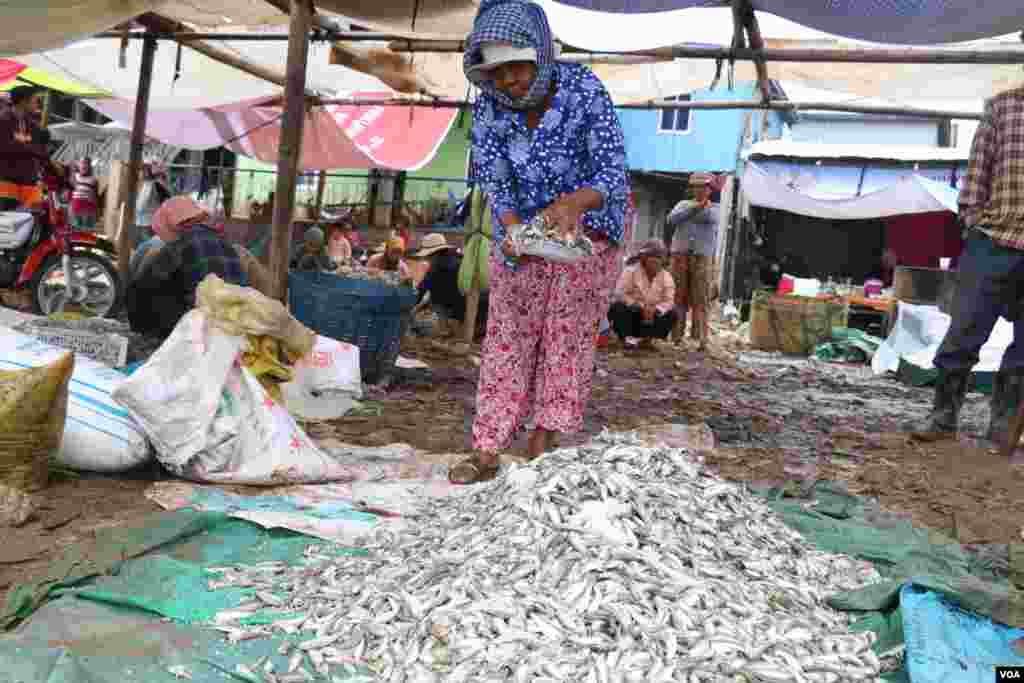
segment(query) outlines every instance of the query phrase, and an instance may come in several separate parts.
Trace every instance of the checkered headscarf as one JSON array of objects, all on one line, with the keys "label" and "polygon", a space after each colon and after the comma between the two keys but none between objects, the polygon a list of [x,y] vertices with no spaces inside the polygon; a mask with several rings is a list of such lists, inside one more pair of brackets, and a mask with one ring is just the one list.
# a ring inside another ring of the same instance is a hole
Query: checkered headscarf
[{"label": "checkered headscarf", "polygon": [[[555,48],[550,27],[545,13],[539,5],[525,0],[483,0],[475,19],[472,32],[467,38],[463,67],[468,79],[503,105],[515,109],[531,109],[541,104],[547,95],[556,75]],[[504,93],[497,90],[487,76],[472,68],[482,62],[481,44],[489,42],[506,42],[520,48],[533,48],[537,54],[537,74],[526,97],[517,100],[511,99]]]}]

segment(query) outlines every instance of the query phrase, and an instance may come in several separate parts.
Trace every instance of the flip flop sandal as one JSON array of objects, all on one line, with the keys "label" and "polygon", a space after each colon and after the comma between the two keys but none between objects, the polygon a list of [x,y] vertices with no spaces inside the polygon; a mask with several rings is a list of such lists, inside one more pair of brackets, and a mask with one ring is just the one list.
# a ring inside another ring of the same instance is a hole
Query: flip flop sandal
[{"label": "flip flop sandal", "polygon": [[449,471],[449,482],[458,485],[467,485],[492,480],[496,475],[500,466],[498,462],[491,464],[483,464],[477,455],[457,463]]}]

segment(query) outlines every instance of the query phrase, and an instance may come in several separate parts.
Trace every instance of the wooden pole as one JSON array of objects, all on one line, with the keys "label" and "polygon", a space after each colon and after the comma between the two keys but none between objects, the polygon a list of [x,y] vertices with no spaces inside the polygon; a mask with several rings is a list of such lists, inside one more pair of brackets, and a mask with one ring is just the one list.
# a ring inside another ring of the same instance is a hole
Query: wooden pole
[{"label": "wooden pole", "polygon": [[313,220],[319,220],[321,215],[326,184],[326,170],[321,170],[318,175],[318,181],[314,210]]},{"label": "wooden pole", "polygon": [[771,102],[771,89],[766,62],[763,56],[764,41],[759,28],[759,24],[754,11],[750,5],[749,0],[738,0],[742,5],[742,11],[744,23],[751,49],[756,50],[755,65],[758,81],[758,85],[761,92],[763,102]]},{"label": "wooden pole", "polygon": [[45,129],[49,126],[50,117],[52,106],[52,91],[46,88],[44,95],[42,111],[41,113],[40,126]]},{"label": "wooden pole", "polygon": [[302,144],[302,137],[305,115],[305,84],[308,54],[309,35],[313,13],[312,0],[292,0],[291,7],[290,34],[287,59],[284,112],[281,129],[270,250],[270,270],[274,297],[284,302],[287,294],[287,281],[297,176]]},{"label": "wooden pole", "polygon": [[[902,107],[868,106],[830,102],[798,102],[774,99],[767,103],[752,100],[720,101],[698,101],[684,102],[661,100],[615,104],[616,108],[647,110],[655,109],[668,110],[684,109],[703,110],[735,109],[787,111],[833,111],[919,118],[981,120],[984,115],[980,112],[963,112]],[[316,101],[320,105],[395,106],[416,106],[442,108],[462,108],[472,106],[470,101],[450,99],[393,98],[329,98]]]},{"label": "wooden pole", "polygon": [[[749,48],[674,46],[617,53],[583,50],[566,46],[562,54],[580,53],[598,55],[611,54],[655,57],[662,59],[702,59],[746,61],[758,60],[815,63],[879,63],[902,64],[1024,64],[1024,48],[1009,48],[994,50],[911,48],[878,49],[874,48],[767,48],[760,50]],[[398,52],[451,53],[464,53],[464,41],[452,39],[400,39],[389,42],[390,50]]]},{"label": "wooden pole", "polygon": [[[242,58],[237,55],[196,39],[178,39],[186,46],[214,60],[253,76],[282,87],[286,87],[286,75]],[[187,30],[186,26],[174,20],[155,13],[148,13],[136,18],[139,23],[147,28],[147,35],[177,35],[182,29]],[[309,90],[310,95],[314,94]]]},{"label": "wooden pole", "polygon": [[150,94],[157,40],[151,37],[143,42],[138,89],[134,111],[128,169],[126,181],[121,189],[124,207],[124,216],[117,242],[118,266],[122,282],[128,282],[130,257],[134,249],[137,236],[136,223],[136,205],[139,188],[139,179],[142,167]]}]

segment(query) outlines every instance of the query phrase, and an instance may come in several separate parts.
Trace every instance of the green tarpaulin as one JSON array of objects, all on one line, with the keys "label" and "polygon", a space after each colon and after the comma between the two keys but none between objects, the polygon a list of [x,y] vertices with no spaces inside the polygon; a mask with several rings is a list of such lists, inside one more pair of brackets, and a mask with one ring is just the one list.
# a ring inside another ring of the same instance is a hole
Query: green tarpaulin
[{"label": "green tarpaulin", "polygon": [[[313,543],[335,553],[362,553],[282,530],[270,530],[218,513],[180,511],[154,514],[131,525],[100,531],[95,550],[85,553],[72,546],[39,583],[16,590],[2,614],[4,628],[21,625],[0,639],[0,683],[109,683],[174,680],[168,669],[181,666],[199,683],[248,679],[235,668],[268,657],[281,667],[277,636],[229,644],[220,633],[202,625],[218,612],[251,599],[244,588],[210,590],[211,567],[280,560],[296,564]],[[955,541],[939,533],[919,529],[826,481],[801,489],[795,485],[759,491],[782,519],[821,549],[871,560],[885,580],[862,590],[836,595],[829,602],[835,608],[861,615],[853,629],[879,632],[878,652],[885,652],[902,644],[903,631],[899,608],[899,588],[907,582],[939,592],[963,608],[1011,626],[1024,627],[1024,590],[1013,582],[1024,583],[1024,543],[1009,548],[1010,576],[982,556],[966,552]],[[270,614],[257,614],[246,623],[257,624],[271,620]],[[334,675],[350,680],[363,674],[341,671]]]},{"label": "green tarpaulin", "polygon": [[884,340],[873,336],[857,329],[842,327],[834,327],[831,331],[831,337],[829,341],[820,344],[814,348],[814,356],[820,360],[854,363],[869,363],[877,350]]},{"label": "green tarpaulin", "polygon": [[899,646],[903,643],[903,630],[899,610],[899,590],[908,581],[943,595],[962,608],[1010,626],[1024,627],[1024,544],[1010,545],[1011,577],[1003,576],[986,556],[966,552],[956,541],[940,533],[915,527],[910,522],[883,511],[875,503],[853,496],[831,482],[819,481],[807,490],[794,485],[759,491],[784,521],[821,549],[870,560],[883,577],[883,581],[860,590],[836,595],[828,602],[834,609],[862,613],[863,617],[855,626],[855,630],[875,630],[881,637],[875,648],[880,654]]}]

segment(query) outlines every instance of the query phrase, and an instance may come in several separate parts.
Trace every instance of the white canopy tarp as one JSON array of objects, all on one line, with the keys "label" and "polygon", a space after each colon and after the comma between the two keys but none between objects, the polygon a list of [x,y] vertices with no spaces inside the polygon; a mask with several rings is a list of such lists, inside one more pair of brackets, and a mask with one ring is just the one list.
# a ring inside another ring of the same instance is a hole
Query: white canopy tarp
[{"label": "white canopy tarp", "polygon": [[[63,47],[147,11],[156,11],[201,30],[252,31],[262,30],[287,31],[287,17],[267,3],[248,0],[208,0],[202,3],[182,3],[171,0],[13,0],[4,7],[5,30],[0,37],[0,57],[12,56],[29,65],[103,87],[122,98],[133,98],[137,84],[140,44],[132,40],[127,69],[117,70],[118,41],[107,39]],[[901,102],[939,97],[984,98],[1024,83],[1024,73],[1019,65],[949,65],[811,64],[772,62],[771,77],[862,96],[889,98]],[[599,12],[550,0],[539,0],[549,14],[556,37],[568,44],[591,50],[624,51],[688,43],[728,45],[733,32],[730,9],[691,6],[704,3],[686,0],[667,11],[636,13],[622,10]],[[410,36],[462,38],[470,30],[477,5],[469,0],[317,0],[318,11],[334,12],[343,21]],[[157,108],[211,106],[279,93],[280,89],[185,49],[185,73],[172,90],[175,46],[161,43],[154,85]],[[654,65],[602,66],[596,67],[617,102],[687,93],[709,86],[715,75],[715,63],[709,60],[678,60]],[[768,47],[814,47],[835,49],[864,47],[762,11],[759,19]],[[417,54],[415,63],[450,97],[464,97],[468,86],[461,72],[461,55]],[[337,67],[326,73],[326,46],[311,47],[309,88],[335,90],[378,89],[378,82],[349,82],[353,74]],[[286,59],[286,43],[215,43],[250,60],[283,72]],[[757,77],[750,62],[736,63],[736,82],[753,81]],[[1019,40],[956,46],[977,49],[1020,47]],[[1011,22],[1001,24],[1000,31],[1021,28]],[[904,22],[908,31],[928,22]],[[845,0],[845,4],[859,4],[866,0]],[[992,8],[983,7],[976,12],[991,13]]]},{"label": "white canopy tarp", "polygon": [[741,185],[743,193],[752,205],[781,210],[816,218],[845,220],[882,218],[888,216],[945,211],[957,212],[957,193],[955,189],[913,174],[903,178],[888,187],[856,197],[840,199],[823,199],[793,188],[783,180],[770,174],[753,162],[746,165]]}]

